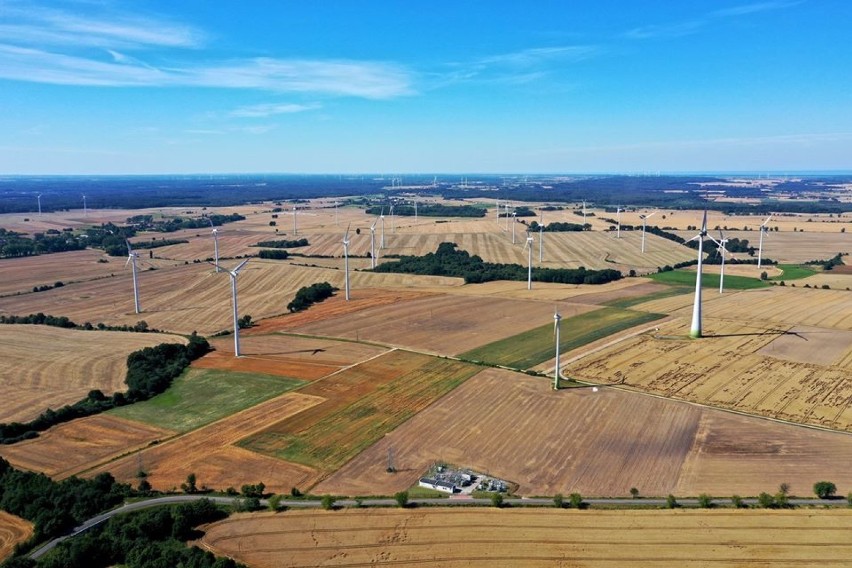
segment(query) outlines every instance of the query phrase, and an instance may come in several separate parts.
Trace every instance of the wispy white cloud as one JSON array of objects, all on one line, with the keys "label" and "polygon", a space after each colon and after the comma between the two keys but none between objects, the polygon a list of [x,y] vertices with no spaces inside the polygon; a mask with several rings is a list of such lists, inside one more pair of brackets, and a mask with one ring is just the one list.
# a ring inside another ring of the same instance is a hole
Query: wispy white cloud
[{"label": "wispy white cloud", "polygon": [[659,25],[651,25],[635,28],[625,33],[625,37],[629,39],[636,39],[641,40],[648,39],[671,38],[686,36],[695,33],[707,24],[707,20],[702,19]]},{"label": "wispy white cloud", "polygon": [[241,107],[231,112],[230,116],[234,117],[253,118],[261,118],[275,115],[284,114],[300,113],[321,108],[321,105],[315,103],[309,104],[281,103],[269,103],[265,104],[260,104]]},{"label": "wispy white cloud", "polygon": [[745,4],[715,11],[711,13],[711,16],[718,17],[733,17],[786,8],[795,6],[802,3],[802,0],[789,0],[785,1],[770,1]]},{"label": "wispy white cloud", "polygon": [[570,46],[563,46],[539,48],[530,48],[514,52],[484,57],[474,63],[479,66],[496,65],[523,66],[525,67],[554,62],[570,62],[588,59],[600,53],[600,48],[592,45],[572,45]]}]

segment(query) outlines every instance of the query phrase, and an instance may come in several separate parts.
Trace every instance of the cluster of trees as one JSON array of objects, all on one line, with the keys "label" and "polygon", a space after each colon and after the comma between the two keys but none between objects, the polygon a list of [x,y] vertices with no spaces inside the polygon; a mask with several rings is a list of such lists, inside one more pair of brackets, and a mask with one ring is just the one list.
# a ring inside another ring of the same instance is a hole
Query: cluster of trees
[{"label": "cluster of trees", "polygon": [[[556,222],[544,225],[543,230],[545,232],[577,232],[591,229],[591,224],[560,222]],[[537,221],[532,221],[529,226],[530,230],[535,232],[539,230],[539,225]]]},{"label": "cluster of trees", "polygon": [[67,405],[56,410],[48,409],[32,421],[24,423],[15,422],[0,424],[0,444],[10,444],[37,437],[38,433],[60,423],[95,414],[120,406],[148,399],[166,390],[172,382],[190,363],[210,350],[209,343],[203,338],[194,333],[190,337],[187,345],[167,343],[133,352],[128,356],[126,382],[129,390],[125,393],[118,392],[107,398],[100,390],[93,390],[88,393],[87,397],[71,405]]},{"label": "cluster of trees", "polygon": [[294,299],[287,305],[287,309],[291,312],[296,312],[304,310],[308,308],[315,303],[321,302],[326,299],[332,296],[337,289],[327,282],[315,283],[309,286],[300,288],[295,295]]},{"label": "cluster of trees", "polygon": [[285,248],[292,248],[309,246],[309,242],[307,238],[300,238],[302,239],[286,240],[277,240],[261,241],[251,246],[259,247],[263,247],[276,249]]},{"label": "cluster of trees", "polygon": [[[466,283],[479,283],[497,280],[507,280],[522,281],[527,279],[527,268],[518,264],[485,263],[478,255],[471,256],[467,251],[457,250],[456,243],[444,242],[439,245],[436,252],[420,256],[401,256],[397,262],[386,262],[373,269],[377,272],[448,276],[464,278]],[[532,268],[532,279],[536,281],[572,284],[601,284],[623,278],[619,271],[610,269],[600,270],[589,270],[581,267],[576,269]]]},{"label": "cluster of trees", "polygon": [[[132,243],[133,250],[140,249],[151,249],[169,246],[179,244],[184,244],[190,241],[183,239],[164,239],[159,240],[141,241]],[[127,252],[125,248],[124,255]]]},{"label": "cluster of trees", "polygon": [[43,325],[71,329],[109,331],[136,332],[142,333],[149,332],[159,332],[159,330],[154,328],[149,328],[147,322],[141,320],[133,325],[108,325],[101,322],[95,325],[87,322],[81,325],[74,322],[65,316],[51,316],[40,312],[36,314],[30,314],[26,316],[6,315],[0,315],[0,324],[20,324]]},{"label": "cluster of trees", "polygon": [[164,219],[159,218],[155,219],[152,215],[138,215],[127,218],[127,223],[139,231],[173,232],[184,229],[196,229],[209,227],[211,222],[215,226],[220,226],[227,223],[239,221],[245,219],[245,217],[236,213],[224,215],[220,214],[213,214],[196,218],[176,217]]},{"label": "cluster of trees", "polygon": [[[418,216],[429,217],[484,217],[487,211],[483,207],[471,205],[458,205],[432,204],[428,204],[418,204],[417,211]],[[400,216],[414,216],[414,206],[407,204],[394,204],[393,214]],[[379,215],[383,211],[388,214],[390,210],[390,204],[383,205],[374,205],[369,207],[364,211],[369,215]]]},{"label": "cluster of trees", "polygon": [[261,249],[257,255],[260,258],[265,259],[282,260],[286,260],[290,255],[286,250],[276,249]]},{"label": "cluster of trees", "polygon": [[820,266],[827,271],[832,270],[836,266],[840,266],[844,264],[842,258],[844,253],[839,253],[832,258],[825,260],[812,260],[804,263],[808,265],[813,265]]},{"label": "cluster of trees", "polygon": [[56,288],[63,287],[65,283],[61,281],[57,281],[52,285],[48,285],[34,286],[32,292],[40,292],[50,290]]},{"label": "cluster of trees", "polygon": [[86,242],[78,237],[70,234],[47,235],[43,233],[35,233],[33,238],[29,238],[20,233],[0,228],[0,258],[9,258],[31,256],[86,249]]},{"label": "cluster of trees", "polygon": [[505,211],[497,213],[499,217],[531,217],[535,217],[539,216],[533,210],[528,207],[524,206],[517,206],[507,213]]}]

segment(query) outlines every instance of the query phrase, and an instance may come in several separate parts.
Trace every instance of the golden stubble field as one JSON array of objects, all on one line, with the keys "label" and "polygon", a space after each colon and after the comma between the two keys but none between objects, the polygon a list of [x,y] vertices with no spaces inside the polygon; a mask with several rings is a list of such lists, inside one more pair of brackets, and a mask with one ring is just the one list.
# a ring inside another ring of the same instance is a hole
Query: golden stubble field
[{"label": "golden stubble field", "polygon": [[0,380],[4,387],[4,394],[0,403],[0,422],[24,421],[33,419],[49,407],[56,408],[82,399],[90,390],[99,389],[108,396],[117,391],[125,391],[126,359],[131,352],[163,343],[186,343],[185,337],[164,334],[76,330],[36,325],[1,325],[0,330],[0,358],[3,362],[0,372]]},{"label": "golden stubble field", "polygon": [[201,546],[258,568],[325,566],[365,566],[383,564],[406,567],[429,565],[455,567],[571,567],[608,568],[631,566],[688,567],[711,566],[770,566],[784,568],[796,566],[846,566],[849,560],[848,530],[852,523],[852,512],[845,510],[736,511],[728,510],[647,510],[633,511],[465,508],[389,509],[348,509],[340,511],[289,511],[285,513],[239,514],[205,527]]},{"label": "golden stubble field", "polygon": [[752,304],[757,311],[760,296],[741,292],[742,310],[725,312],[733,320],[704,316],[704,338],[697,340],[687,339],[688,321],[682,317],[661,325],[658,332],[641,334],[563,366],[564,374],[576,379],[607,384],[616,384],[673,398],[721,407],[756,415],[842,430],[852,430],[852,332],[847,330],[764,322],[757,316],[750,319],[755,323],[744,323],[749,317],[746,297],[758,298]]},{"label": "golden stubble field", "polygon": [[[790,484],[794,493],[808,495],[814,482],[831,478],[843,492],[852,485],[852,475],[846,465],[852,457],[852,436],[808,429],[605,387],[594,393],[590,387],[553,392],[549,381],[503,370],[486,369],[376,443],[317,486],[313,492],[346,495],[390,494],[411,487],[435,461],[443,461],[519,483],[518,494],[527,496],[579,492],[587,496],[628,496],[630,487],[638,487],[644,496],[662,496],[672,493],[682,497],[708,491],[720,495],[756,495],[762,491],[775,491],[782,482]],[[397,474],[385,473],[388,449],[393,451]]]},{"label": "golden stubble field", "polygon": [[8,513],[4,511],[0,511],[0,563],[12,554],[16,545],[24,542],[32,536],[34,529],[33,525],[28,521]]}]

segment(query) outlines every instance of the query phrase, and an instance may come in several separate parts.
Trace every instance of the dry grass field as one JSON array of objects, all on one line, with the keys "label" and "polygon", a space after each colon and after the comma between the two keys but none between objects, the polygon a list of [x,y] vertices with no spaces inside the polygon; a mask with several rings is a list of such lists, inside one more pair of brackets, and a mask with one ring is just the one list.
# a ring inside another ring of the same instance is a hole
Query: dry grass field
[{"label": "dry grass field", "polygon": [[77,330],[35,325],[1,325],[0,330],[0,359],[3,363],[0,373],[0,381],[4,386],[4,395],[0,404],[0,422],[22,421],[31,420],[49,407],[55,408],[81,400],[90,390],[99,389],[108,395],[125,390],[126,356],[133,351],[163,343],[186,343],[183,337],[162,334]]},{"label": "dry grass field", "polygon": [[[377,306],[352,313],[330,316],[309,323],[295,316],[286,328],[301,333],[371,341],[441,354],[454,355],[528,330],[552,321],[554,307],[550,302],[458,295],[432,295]],[[579,304],[563,304],[560,308],[567,317],[593,310],[594,306]],[[342,301],[338,296],[321,304],[329,310]],[[282,325],[288,324],[288,317],[280,319]]]},{"label": "dry grass field", "polygon": [[[763,247],[763,258],[768,258],[783,263],[803,263],[813,260],[828,259],[835,256],[839,252],[847,253],[852,252],[852,226],[844,233],[834,232],[771,232],[765,237]],[[725,238],[747,239],[750,246],[758,247],[760,234],[756,231],[725,231]],[[683,238],[691,238],[696,232],[676,232]],[[742,252],[734,255],[738,258],[750,258]],[[718,239],[718,233],[711,231],[712,235]]]},{"label": "dry grass field", "polygon": [[[8,258],[0,259],[0,272],[4,275],[0,283],[0,296],[18,293],[32,293],[33,286],[52,285],[61,280],[64,284],[107,277],[114,273],[117,274],[123,271],[125,258],[109,257],[99,250],[89,249],[81,251],[73,251],[62,253],[19,258]],[[99,259],[107,259],[106,263],[98,262]]]},{"label": "dry grass field", "polygon": [[38,438],[7,446],[0,446],[0,454],[17,468],[44,473],[56,479],[62,479],[131,451],[145,447],[152,441],[164,439],[174,434],[172,431],[123,419],[107,414],[99,414],[59,425],[41,434]]},{"label": "dry grass field", "polygon": [[[806,283],[812,287],[821,287],[826,284],[832,289],[847,291],[852,289],[852,271],[842,271],[837,269],[820,273],[797,282],[797,286],[804,286]],[[843,266],[842,268],[852,268]]]},{"label": "dry grass field", "polygon": [[[140,272],[138,277],[140,298],[143,314],[133,314],[133,285],[130,273],[112,278],[76,284],[44,292],[0,299],[0,313],[13,314],[46,313],[66,316],[75,321],[101,322],[112,324],[133,324],[143,319],[152,327],[180,333],[189,333],[195,330],[205,336],[232,326],[230,278],[225,274],[215,274],[212,266],[203,263]],[[286,312],[286,306],[299,288],[326,280],[336,287],[343,287],[343,270],[297,267],[284,262],[254,260],[241,271],[238,282],[240,314],[251,314],[255,320]],[[353,299],[363,290],[378,287],[431,287],[461,285],[461,279],[440,277],[350,272]],[[235,266],[235,261],[222,262],[225,267]]]},{"label": "dry grass field", "polygon": [[107,471],[121,481],[135,484],[137,472],[141,466],[149,475],[148,480],[154,488],[164,490],[179,487],[189,473],[196,473],[199,485],[222,489],[232,486],[238,488],[243,484],[263,481],[271,492],[288,492],[293,486],[306,487],[317,479],[317,472],[307,467],[282,461],[244,450],[234,446],[239,440],[290,416],[296,415],[322,402],[322,398],[301,393],[287,393],[199,429],[100,466],[94,470],[87,471],[87,476]]},{"label": "dry grass field", "polygon": [[277,332],[263,335],[256,334],[241,336],[241,350],[242,356],[238,359],[234,357],[233,337],[214,338],[209,341],[216,350],[193,363],[193,368],[223,369],[243,372],[269,374],[304,380],[315,380],[384,352],[386,349],[353,342],[284,335]]},{"label": "dry grass field", "polygon": [[[661,326],[659,332],[636,336],[562,367],[566,375],[580,380],[621,385],[678,399],[717,406],[768,417],[844,430],[852,430],[852,367],[844,363],[852,346],[850,333],[822,328],[793,328],[756,322],[752,324],[704,317],[704,338],[698,341],[687,339],[687,321],[682,318]],[[749,316],[741,311],[735,315],[744,320]]]},{"label": "dry grass field", "polygon": [[434,566],[451,567],[586,567],[590,568],[641,567],[771,566],[781,568],[800,566],[848,566],[850,547],[848,536],[852,512],[844,510],[738,511],[681,510],[595,511],[541,509],[430,508],[409,510],[387,509],[351,509],[340,511],[292,511],[285,513],[240,514],[207,526],[200,545],[256,568],[327,566],[367,566],[387,564],[404,567]]},{"label": "dry grass field", "polygon": [[[780,483],[789,483],[797,494],[808,495],[814,482],[826,478],[843,488],[852,486],[852,475],[846,466],[852,458],[852,437],[844,434],[812,430],[608,388],[595,392],[588,388],[552,391],[547,380],[494,369],[485,370],[370,447],[314,488],[314,492],[347,495],[391,494],[414,485],[432,463],[439,460],[484,472],[518,483],[520,495],[550,495],[577,491],[588,496],[627,496],[630,487],[638,487],[643,495],[695,495],[709,490],[721,495],[756,495],[762,491],[774,491]],[[387,450],[392,447],[398,473],[385,473]]]},{"label": "dry grass field", "polygon": [[0,511],[0,563],[12,554],[16,545],[24,542],[30,538],[34,531],[34,527],[30,522],[16,516],[10,514],[4,511]]},{"label": "dry grass field", "polygon": [[[794,228],[809,233],[835,233],[839,235],[841,228],[846,228],[846,235],[852,230],[852,215],[848,212],[841,218],[837,216],[830,217],[826,214],[773,214],[768,225],[773,228],[777,226],[779,233],[793,232]],[[708,211],[708,227],[715,233],[714,227],[728,227],[730,231],[749,229],[748,233],[754,235],[745,237],[751,240],[758,238],[757,228],[766,220],[766,215],[726,215],[717,211]],[[703,210],[673,210],[661,209],[647,221],[651,225],[686,230],[688,226],[697,226],[701,224]],[[621,224],[641,225],[642,221],[639,215],[649,213],[654,210],[641,208],[634,211],[621,212]],[[594,210],[598,216],[615,218],[615,213],[607,213],[600,210]],[[773,229],[772,238],[776,235]]]}]

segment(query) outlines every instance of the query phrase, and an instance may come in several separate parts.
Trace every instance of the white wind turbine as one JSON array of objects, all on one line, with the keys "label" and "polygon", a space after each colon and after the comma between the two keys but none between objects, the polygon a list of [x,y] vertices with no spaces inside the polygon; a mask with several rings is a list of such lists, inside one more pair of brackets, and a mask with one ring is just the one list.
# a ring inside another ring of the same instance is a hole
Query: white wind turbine
[{"label": "white wind turbine", "polygon": [[500,203],[500,199],[496,200],[496,215],[495,220],[499,228]]},{"label": "white wind turbine", "polygon": [[126,242],[128,250],[128,258],[124,268],[126,268],[128,264],[132,264],[132,271],[134,295],[135,314],[141,313],[141,311],[138,290],[137,271],[136,260],[139,254],[132,250],[130,242],[126,238]]},{"label": "white wind turbine", "polygon": [[527,289],[531,291],[531,287],[532,263],[532,251],[534,239],[531,235],[529,230],[527,230],[527,234],[526,243],[524,248],[528,253],[528,276]]},{"label": "white wind turbine", "polygon": [[378,217],[370,227],[371,237],[370,245],[371,267],[372,269],[376,268],[375,238],[376,225],[378,221]]},{"label": "white wind turbine", "polygon": [[338,207],[339,203],[336,199],[335,203],[334,208],[335,206],[335,224],[336,226],[339,225],[338,212]]},{"label": "white wind turbine", "polygon": [[688,241],[698,240],[698,247],[696,283],[692,319],[689,335],[693,338],[698,338],[702,337],[702,322],[701,299],[702,266],[703,260],[703,241],[707,234],[707,212],[705,209],[701,228],[698,234]]},{"label": "white wind turbine", "polygon": [[298,233],[297,232],[297,206],[295,203],[293,206],[293,233],[295,237]]},{"label": "white wind turbine", "polygon": [[541,266],[543,259],[543,209],[540,214],[539,227],[539,257],[538,261]]},{"label": "white wind turbine", "polygon": [[657,213],[654,211],[646,215],[639,215],[643,222],[642,235],[642,241],[641,250],[643,254],[645,251],[645,243],[646,223],[647,219]]},{"label": "white wind turbine", "polygon": [[514,246],[515,242],[515,226],[517,222],[516,219],[517,214],[516,210],[513,210],[512,215],[512,243]]},{"label": "white wind turbine", "polygon": [[585,228],[586,222],[586,214],[587,216],[586,207],[586,202],[584,199],[582,203],[583,207],[582,209],[583,217],[583,224]]},{"label": "white wind turbine", "polygon": [[622,210],[620,207],[617,207],[617,234],[616,238],[620,238],[620,214]]},{"label": "white wind turbine", "polygon": [[505,225],[505,230],[508,231],[509,227],[509,202],[507,201],[504,206],[504,216],[506,221]]},{"label": "white wind turbine", "polygon": [[555,363],[554,376],[553,389],[557,391],[559,387],[560,369],[560,323],[561,317],[556,308],[553,315],[554,320],[555,352]]},{"label": "white wind turbine", "polygon": [[82,197],[84,208],[84,217],[87,217],[87,210],[86,195],[84,194],[83,193]]},{"label": "white wind turbine", "polygon": [[211,234],[213,235],[214,243],[214,261],[217,273],[219,273],[221,270],[219,266],[219,258],[218,235],[218,229],[214,225],[211,218],[207,217],[211,227]]},{"label": "white wind turbine", "polygon": [[389,213],[391,220],[391,231],[394,235],[395,233],[395,220],[394,209],[394,205],[395,204],[391,203]]},{"label": "white wind turbine", "polygon": [[771,213],[761,225],[759,229],[760,231],[759,247],[758,256],[758,271],[761,267],[762,261],[762,248],[763,246],[764,234],[769,231],[767,225],[771,217]]},{"label": "white wind turbine", "polygon": [[[247,259],[243,261],[232,270],[225,269],[231,279],[233,314],[234,340],[234,347],[235,357],[240,357],[241,355],[240,349],[239,328],[238,306],[237,283],[237,277],[241,269],[248,263],[250,259]],[[219,268],[217,263],[217,269]]]},{"label": "white wind turbine", "polygon": [[380,241],[380,249],[384,249],[385,247],[384,228],[384,219],[383,208],[381,209],[380,218],[380,226],[381,230]]},{"label": "white wind turbine", "polygon": [[719,292],[720,294],[723,293],[724,269],[725,265],[725,260],[726,246],[728,239],[724,238],[722,231],[720,229],[720,240],[716,242],[721,255],[720,285]]},{"label": "white wind turbine", "polygon": [[350,301],[350,285],[349,274],[348,251],[350,241],[348,235],[351,224],[347,228],[342,241],[344,252],[344,256],[345,262],[344,266],[345,274],[345,297],[346,301]]},{"label": "white wind turbine", "polygon": [[413,199],[414,211],[414,223],[416,226],[418,219],[418,203],[416,199]]},{"label": "white wind turbine", "polygon": [[42,194],[37,194],[38,211],[38,215],[40,216],[42,215],[41,202],[41,198]]}]

